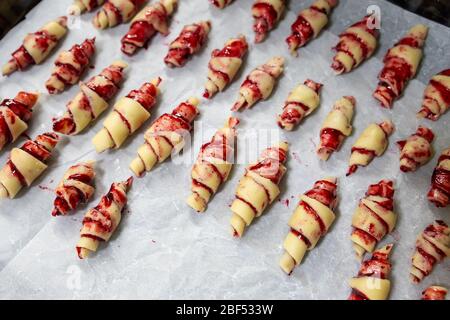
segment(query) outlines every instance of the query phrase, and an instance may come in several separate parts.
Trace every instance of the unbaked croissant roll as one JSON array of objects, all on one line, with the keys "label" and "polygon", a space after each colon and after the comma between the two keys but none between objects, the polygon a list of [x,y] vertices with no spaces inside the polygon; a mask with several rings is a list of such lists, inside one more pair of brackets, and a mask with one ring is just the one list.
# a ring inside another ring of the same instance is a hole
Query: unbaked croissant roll
[{"label": "unbaked croissant roll", "polygon": [[168,28],[170,16],[171,16],[177,4],[177,0],[160,0],[160,1],[145,7],[138,13],[132,21],[130,28],[126,35],[121,40],[122,45],[121,49],[125,54],[132,55],[140,48],[145,47],[150,39],[158,32],[165,36],[167,36],[169,32]]},{"label": "unbaked croissant roll", "polygon": [[124,77],[124,70],[128,65],[122,61],[116,61],[102,71],[100,74],[93,77],[86,83],[80,82],[80,92],[67,104],[67,110],[61,118],[53,120],[53,131],[68,135],[75,135],[84,130],[87,126],[98,118],[108,107],[108,102],[117,92]]},{"label": "unbaked croissant roll", "polygon": [[255,20],[254,22],[253,29],[255,33],[255,42],[258,43],[263,42],[265,38],[270,30],[274,29],[284,12],[285,8],[285,0],[255,0],[255,1],[252,7],[252,15]]},{"label": "unbaked croissant roll", "polygon": [[132,17],[136,15],[140,8],[147,0],[106,0],[101,9],[97,13],[93,20],[93,24],[96,28],[100,29],[104,29],[112,27],[122,23],[127,23]]},{"label": "unbaked croissant roll", "polygon": [[70,50],[61,52],[55,62],[55,68],[53,69],[51,77],[46,81],[46,88],[50,94],[60,93],[68,86],[76,84],[85,70],[86,70],[90,63],[91,58],[95,52],[95,38],[87,39],[81,44],[74,45]]},{"label": "unbaked croissant roll", "polygon": [[431,158],[433,154],[433,149],[431,144],[434,138],[434,134],[432,130],[428,128],[423,126],[419,126],[416,132],[412,135],[406,140],[398,141],[397,143],[399,147],[401,152],[400,157],[400,170],[404,172],[416,171],[419,167],[427,163]]},{"label": "unbaked croissant roll", "polygon": [[59,140],[59,137],[54,133],[43,133],[45,134],[38,135],[35,140],[28,140],[19,148],[14,148],[11,150],[9,158],[6,164],[0,171],[0,198],[4,198],[8,197],[12,199],[16,196],[23,187],[29,187],[33,182],[37,178],[47,169],[47,160],[51,157],[52,152]]},{"label": "unbaked croissant roll", "polygon": [[200,102],[196,97],[192,97],[186,101],[181,103],[170,113],[165,113],[153,122],[153,123],[146,131],[144,135],[145,143],[139,147],[137,157],[130,163],[130,169],[134,172],[136,176],[142,176],[143,172],[149,171],[158,163],[165,161],[172,153],[178,153],[183,147],[185,142],[184,137],[192,128],[191,122],[197,117],[199,110],[197,108]]},{"label": "unbaked croissant roll", "polygon": [[439,158],[431,179],[431,187],[427,195],[428,200],[433,203],[438,207],[447,207],[450,203],[450,148],[446,148],[441,154]]},{"label": "unbaked croissant roll", "polygon": [[190,57],[197,53],[202,48],[206,41],[211,27],[210,21],[202,21],[200,22],[184,26],[184,27],[179,35],[175,40],[171,42],[169,46],[169,50],[164,60],[167,66],[172,67],[181,67],[185,65]]},{"label": "unbaked croissant roll", "polygon": [[408,33],[393,47],[389,49],[383,60],[384,66],[378,77],[379,81],[378,85],[373,95],[376,99],[380,101],[381,105],[386,108],[391,108],[393,103],[403,92],[407,84],[415,75],[423,55],[422,49],[427,35],[428,29],[426,26],[419,24],[410,29]]},{"label": "unbaked croissant roll", "polygon": [[335,71],[338,74],[349,72],[361,64],[362,62],[371,57],[377,46],[379,34],[379,30],[372,26],[372,22],[376,19],[375,15],[365,16],[361,21],[354,24],[347,29],[339,36],[340,38],[338,43],[334,49],[336,50],[336,54],[333,59],[333,62],[331,66]]},{"label": "unbaked croissant roll", "polygon": [[7,62],[3,67],[2,71],[3,75],[8,75],[18,70],[22,71],[30,65],[42,63],[50,54],[61,39],[63,38],[67,31],[67,17],[61,17],[48,23],[36,32],[28,34],[24,39],[21,47],[12,53],[12,59]]},{"label": "unbaked croissant roll", "polygon": [[351,156],[349,162],[349,168],[346,176],[348,176],[354,173],[358,168],[358,166],[367,166],[372,161],[375,156],[379,157],[384,153],[388,145],[388,138],[394,129],[393,122],[386,120],[378,124],[372,123],[364,130],[351,149]]},{"label": "unbaked croissant roll", "polygon": [[366,197],[360,200],[359,204],[352,217],[352,224],[353,230],[351,234],[351,240],[353,243],[353,247],[358,258],[361,259],[366,252],[373,252],[378,242],[382,240],[385,235],[392,232],[395,227],[397,219],[397,215],[394,211],[394,202],[393,198],[394,194],[393,181],[387,180],[382,180],[376,184],[370,185],[366,193]]},{"label": "unbaked croissant roll", "polygon": [[330,112],[323,123],[320,133],[320,144],[317,151],[319,158],[326,161],[333,152],[339,150],[345,138],[351,134],[352,130],[352,119],[356,102],[354,96],[345,96],[337,101],[336,101]]},{"label": "unbaked croissant roll", "polygon": [[76,247],[77,253],[80,259],[87,258],[91,253],[96,251],[100,243],[108,241],[121,221],[122,212],[127,202],[127,193],[131,187],[133,180],[132,176],[125,181],[114,183],[111,186],[107,194],[102,197],[98,205],[87,212],[83,220],[83,225],[80,231],[80,239],[78,242]]},{"label": "unbaked croissant roll", "polygon": [[282,114],[278,116],[277,123],[282,128],[289,131],[293,130],[301,121],[315,110],[320,105],[320,99],[319,92],[322,85],[311,80],[307,79],[304,83],[297,86],[291,91],[284,105]]},{"label": "unbaked croissant roll", "polygon": [[278,146],[265,149],[262,153],[257,163],[246,168],[246,172],[239,182],[238,186],[235,193],[235,199],[231,206],[232,216],[231,220],[232,232],[235,237],[241,237],[247,227],[251,224],[255,217],[260,217],[270,203],[271,204],[278,196],[280,192],[279,184],[285,173],[286,169],[283,163],[287,160],[288,142],[281,142]]},{"label": "unbaked croissant roll", "polygon": [[86,11],[90,12],[99,7],[106,1],[104,0],[74,0],[74,2],[71,8],[70,9],[70,14],[80,14],[85,12]]},{"label": "unbaked croissant roll", "polygon": [[145,83],[137,90],[133,90],[126,96],[117,101],[112,111],[107,117],[103,123],[103,127],[94,137],[92,141],[97,152],[101,152],[113,148],[118,149],[125,141],[129,137],[145,123],[150,117],[150,109],[156,104],[159,91],[160,78],[156,78],[149,83]]},{"label": "unbaked croissant roll", "polygon": [[241,35],[236,38],[232,38],[227,41],[223,49],[217,49],[212,52],[208,67],[208,78],[205,87],[205,93],[202,95],[206,98],[212,98],[218,91],[222,92],[228,84],[232,81],[242,64],[244,56],[248,50],[248,45],[245,36]]},{"label": "unbaked croissant roll", "polygon": [[291,229],[289,233],[286,237],[283,245],[285,252],[280,261],[280,266],[285,273],[291,274],[294,268],[301,263],[307,250],[312,250],[318,242],[328,231],[335,219],[335,214],[333,211],[337,204],[337,179],[332,177],[316,181],[312,189],[300,196],[300,201],[296,209],[290,219],[288,224]]},{"label": "unbaked croissant roll", "polygon": [[224,127],[217,131],[209,143],[202,145],[200,152],[194,165],[191,172],[191,189],[192,193],[187,200],[187,204],[198,212],[204,212],[210,199],[217,191],[220,186],[227,180],[233,165],[236,135],[236,126],[240,123],[237,118],[230,117]]},{"label": "unbaked croissant roll", "polygon": [[20,91],[14,99],[4,99],[0,104],[0,152],[5,145],[13,142],[28,129],[28,122],[32,116],[32,109],[36,103],[39,97],[38,93]]},{"label": "unbaked croissant roll", "polygon": [[447,290],[445,287],[439,286],[431,286],[427,288],[422,292],[422,300],[446,300]]},{"label": "unbaked croissant roll", "polygon": [[389,256],[393,246],[393,244],[389,244],[375,251],[370,259],[363,262],[361,266],[357,277],[353,278],[349,281],[349,285],[353,289],[348,299],[351,300],[386,300],[389,296],[391,284],[389,278],[392,266],[389,260]]},{"label": "unbaked croissant roll", "polygon": [[433,224],[428,225],[425,229],[419,236],[416,241],[416,248],[412,258],[412,267],[410,271],[410,278],[413,283],[419,283],[422,279],[430,274],[435,264],[440,262],[450,255],[450,229],[444,221],[440,220],[436,220]]},{"label": "unbaked croissant roll", "polygon": [[284,58],[280,57],[273,57],[264,64],[259,66],[253,70],[249,74],[241,85],[238,98],[231,110],[236,111],[242,108],[249,108],[251,107],[260,100],[266,100],[272,92],[276,83],[276,81],[283,71]]},{"label": "unbaked croissant roll", "polygon": [[428,85],[425,90],[423,99],[422,106],[418,113],[418,117],[425,118],[435,121],[450,108],[450,68],[442,71],[436,75],[432,77]]},{"label": "unbaked croissant roll", "polygon": [[330,15],[332,8],[336,6],[339,0],[315,0],[310,7],[299,12],[296,21],[291,26],[291,35],[286,40],[292,55],[297,56],[297,48],[302,47],[311,40],[317,37],[328,22],[328,16]]},{"label": "unbaked croissant roll", "polygon": [[209,0],[212,4],[221,9],[225,8],[226,6],[230,4],[233,0]]},{"label": "unbaked croissant roll", "polygon": [[66,215],[71,211],[76,209],[81,203],[87,203],[94,193],[95,189],[93,185],[93,181],[95,177],[94,164],[93,160],[87,162],[83,162],[70,167],[65,173],[61,181],[55,191],[56,195],[54,202],[54,208],[52,212],[52,216]]}]

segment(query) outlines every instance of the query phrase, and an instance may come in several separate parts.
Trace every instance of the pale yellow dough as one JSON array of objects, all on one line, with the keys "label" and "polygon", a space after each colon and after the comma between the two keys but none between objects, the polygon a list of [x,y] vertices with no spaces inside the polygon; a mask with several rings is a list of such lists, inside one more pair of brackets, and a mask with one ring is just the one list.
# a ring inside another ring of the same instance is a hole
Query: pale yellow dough
[{"label": "pale yellow dough", "polygon": [[[211,141],[212,144],[216,138],[222,140],[226,139],[225,143],[220,144],[221,147],[226,150],[227,156],[231,158],[231,162],[221,157],[210,157],[199,155],[192,169],[191,176],[192,179],[199,182],[207,187],[206,189],[194,183],[191,184],[191,188],[192,194],[188,197],[187,202],[188,205],[198,212],[204,212],[209,201],[212,195],[216,193],[220,185],[226,181],[232,168],[234,159],[234,146],[236,134],[235,127],[237,124],[235,118],[229,118],[223,128],[222,128],[216,133]],[[208,151],[208,146],[203,152]]]},{"label": "pale yellow dough", "polygon": [[[115,231],[121,220],[123,207],[126,205],[127,193],[131,182],[127,181],[123,181],[125,182],[113,183],[112,187],[117,192],[121,194],[121,199],[125,199],[125,202],[119,201],[113,196],[110,202],[110,205],[106,207],[94,208],[90,209],[85,215],[84,219],[89,219],[93,221],[97,221],[102,225],[109,225],[109,230],[103,230],[105,229],[95,227],[95,223],[91,228],[91,223],[84,223],[80,231],[80,238],[77,244],[78,255],[82,259],[87,258],[91,253],[96,251],[101,241],[107,242]],[[100,201],[101,204],[104,201]]]},{"label": "pale yellow dough", "polygon": [[[365,295],[369,300],[386,300],[389,296],[391,284],[389,279],[382,279],[378,277],[374,276],[362,276],[360,277],[356,277],[349,280],[350,287]],[[392,245],[388,245],[384,247],[376,251],[376,252],[384,254],[389,255],[392,249]]]},{"label": "pale yellow dough", "polygon": [[[75,124],[75,130],[71,135],[76,135],[82,131],[90,124],[98,118],[109,106],[108,102],[82,82],[80,82],[80,92],[76,95],[74,99],[69,102],[67,109],[63,117],[68,118],[72,117]],[[102,76],[97,75],[92,80],[94,85],[97,86],[111,85],[111,81]],[[129,65],[122,61],[114,61],[111,66],[120,66],[121,68],[125,68]],[[90,104],[91,109],[85,108],[83,106],[83,100],[85,96]]]},{"label": "pale yellow dough", "polygon": [[[243,62],[241,58],[233,57],[212,57],[209,62],[208,77],[207,81],[205,85],[206,92],[208,92],[210,97],[214,95],[218,91],[222,92],[225,88],[234,78],[236,74],[240,68]],[[236,41],[242,41],[246,42],[245,36],[241,36],[238,38],[232,38],[225,43],[224,47]],[[226,74],[229,81],[225,81],[225,79],[219,75],[222,74]]]},{"label": "pale yellow dough", "polygon": [[[145,123],[145,121],[149,119],[151,115],[139,102],[127,97],[123,97],[117,101],[113,108],[113,111],[108,115],[103,123],[103,128],[96,134],[92,140],[92,142],[97,152],[102,152],[108,149],[113,148],[118,149],[125,141],[129,137]],[[150,82],[157,87],[161,79],[157,78]],[[123,118],[127,120],[128,124],[124,122]],[[157,90],[159,94],[159,89],[157,89]]]},{"label": "pale yellow dough", "polygon": [[[261,216],[264,211],[278,196],[280,192],[279,186],[267,178],[263,177],[252,171],[248,170],[240,180],[235,193],[236,197],[231,206],[232,215],[231,224],[234,235],[241,237],[243,235],[245,228],[251,224],[255,217]],[[288,150],[288,142],[281,142],[278,147],[286,151]],[[281,163],[279,163],[280,169],[283,176],[287,168]],[[257,211],[253,212],[253,207]]]},{"label": "pale yellow dough", "polygon": [[[333,129],[338,131],[346,137],[350,136],[352,132],[352,122],[354,111],[355,106],[351,99],[346,97],[343,97],[335,102],[331,110],[325,119],[322,125],[321,130],[328,129]],[[323,160],[327,160],[331,153],[326,151],[322,151],[322,145],[319,145],[318,149],[318,153],[319,157]]]},{"label": "pale yellow dough", "polygon": [[[290,218],[288,224],[290,228],[298,232],[309,241],[310,245],[308,248],[307,244],[302,239],[302,237],[298,237],[290,231],[284,240],[283,247],[285,251],[280,261],[280,266],[285,273],[290,274],[296,266],[298,266],[302,261],[306,251],[314,249],[318,242],[328,231],[335,219],[335,214],[329,207],[314,199],[304,194],[301,195],[299,204]],[[322,234],[320,225],[315,216],[310,214],[302,205],[302,202],[313,209],[325,227],[325,233]],[[328,177],[320,181],[327,181],[337,185],[337,179],[333,177]]]},{"label": "pale yellow dough", "polygon": [[[135,5],[132,0],[107,0],[107,1],[96,15],[93,20],[93,25],[99,29],[103,29],[116,26],[120,23],[126,23],[136,14],[139,9]],[[109,9],[106,5],[109,1],[118,11],[123,21],[118,20],[115,12]]]},{"label": "pale yellow dough", "polygon": [[273,57],[264,64],[253,70],[247,77],[247,79],[253,82],[259,90],[260,96],[254,92],[251,88],[245,85],[241,85],[239,92],[239,96],[232,110],[238,110],[242,107],[249,108],[261,99],[265,100],[269,97],[273,90],[277,79],[281,74],[283,72],[284,58],[280,57]]},{"label": "pale yellow dough", "polygon": [[[158,163],[162,163],[164,161],[174,152],[179,152],[183,147],[185,142],[183,136],[176,132],[172,131],[158,131],[158,120],[162,118],[160,117],[147,129],[144,135],[145,143],[140,146],[137,151],[138,155],[130,164],[130,168],[136,176],[141,176],[144,172],[149,171]],[[192,96],[186,103],[190,104],[196,107],[200,104],[200,100]]]},{"label": "pale yellow dough", "polygon": [[[385,151],[388,145],[388,140],[385,133],[382,128],[378,124],[372,123],[366,128],[354,144],[352,148],[361,148],[373,152],[375,156],[381,156]],[[370,154],[365,153],[361,153],[354,151],[356,152],[352,152],[349,162],[350,166],[356,165],[365,166],[369,164],[373,156]],[[386,121],[388,122],[392,128],[393,124],[389,121]]]}]

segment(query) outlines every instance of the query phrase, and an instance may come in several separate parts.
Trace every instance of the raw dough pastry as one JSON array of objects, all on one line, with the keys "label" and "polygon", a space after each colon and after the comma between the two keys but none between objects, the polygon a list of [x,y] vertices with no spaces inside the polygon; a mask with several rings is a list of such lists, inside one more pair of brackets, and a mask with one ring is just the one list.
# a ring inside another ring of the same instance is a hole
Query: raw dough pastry
[{"label": "raw dough pastry", "polygon": [[103,4],[105,0],[74,0],[74,2],[70,9],[70,14],[74,15],[78,15],[83,13],[86,11],[90,12],[99,7]]},{"label": "raw dough pastry", "polygon": [[284,12],[285,8],[285,0],[255,0],[255,1],[252,7],[252,15],[255,20],[253,25],[253,29],[255,33],[255,42],[258,43],[263,42],[267,35],[270,30],[274,29]]},{"label": "raw dough pastry", "polygon": [[301,196],[297,207],[290,219],[288,224],[291,229],[289,233],[286,237],[283,245],[285,252],[280,261],[280,266],[285,273],[291,274],[294,268],[301,263],[307,250],[312,250],[321,238],[325,236],[335,219],[335,214],[333,211],[337,204],[337,179],[333,177],[329,177],[315,182],[314,187]]},{"label": "raw dough pastry", "polygon": [[210,21],[202,21],[194,24],[184,26],[184,27],[179,35],[175,40],[171,42],[169,46],[169,50],[164,60],[167,66],[172,67],[181,67],[185,65],[190,57],[197,53],[202,48],[206,41],[211,27]]},{"label": "raw dough pastry", "polygon": [[269,97],[273,90],[277,79],[281,74],[283,72],[284,58],[280,57],[274,57],[262,65],[257,67],[249,74],[241,85],[238,98],[231,110],[236,111],[242,108],[250,108],[257,102],[262,99],[265,100]]},{"label": "raw dough pastry", "polygon": [[428,128],[423,126],[419,126],[416,132],[412,135],[406,140],[398,141],[397,143],[399,147],[401,152],[400,157],[400,170],[404,172],[416,171],[419,167],[427,163],[431,158],[433,154],[433,149],[431,144],[434,138],[434,134],[432,130]]},{"label": "raw dough pastry", "polygon": [[370,259],[363,262],[357,277],[353,278],[348,283],[353,290],[348,299],[351,300],[385,300],[388,298],[390,291],[390,280],[388,279],[392,268],[389,257],[393,244],[389,244],[375,251]]},{"label": "raw dough pastry", "polygon": [[364,130],[351,149],[351,156],[349,162],[349,168],[347,173],[347,177],[358,170],[358,166],[367,166],[372,161],[375,156],[379,157],[384,153],[387,147],[389,135],[393,132],[394,126],[392,122],[387,119],[379,124],[372,123]]},{"label": "raw dough pastry", "polygon": [[279,184],[285,173],[286,169],[283,163],[287,160],[288,142],[281,142],[278,146],[265,149],[262,153],[257,163],[249,166],[246,170],[245,174],[239,182],[235,195],[235,199],[231,206],[232,215],[231,222],[232,229],[234,237],[241,237],[247,227],[251,224],[255,217],[261,216],[264,211],[278,196],[280,192]]},{"label": "raw dough pastry", "polygon": [[53,69],[51,77],[46,81],[46,88],[50,94],[56,94],[62,92],[66,87],[77,83],[85,70],[86,70],[90,63],[91,58],[95,52],[95,38],[87,39],[81,44],[74,45],[70,50],[61,52],[55,62],[55,68]]},{"label": "raw dough pastry", "polygon": [[303,46],[310,41],[318,36],[322,30],[328,23],[328,17],[334,7],[338,4],[338,0],[315,0],[310,7],[299,12],[296,21],[291,26],[291,35],[286,40],[292,55],[297,56],[297,49]]},{"label": "raw dough pastry", "polygon": [[427,35],[428,29],[426,26],[419,24],[410,29],[408,33],[393,47],[389,49],[383,61],[384,66],[378,77],[379,81],[378,86],[373,94],[374,98],[380,101],[381,105],[386,108],[391,108],[394,101],[401,95],[409,80],[415,76],[423,54],[422,49]]},{"label": "raw dough pastry", "polygon": [[116,61],[102,71],[100,74],[93,77],[86,83],[80,82],[80,91],[73,100],[68,103],[67,110],[61,118],[53,120],[53,131],[68,135],[75,135],[83,131],[86,127],[100,116],[108,107],[108,101],[115,95],[119,88],[119,84],[122,82],[124,75],[123,71],[128,66],[124,61]]},{"label": "raw dough pastry", "polygon": [[197,98],[192,97],[186,101],[179,104],[170,114],[166,113],[159,117],[147,130],[144,135],[145,143],[139,147],[137,157],[130,163],[130,168],[136,176],[142,176],[143,172],[149,171],[158,163],[165,161],[172,153],[178,153],[183,147],[185,142],[184,137],[192,128],[191,124],[199,113],[198,106],[200,102]]},{"label": "raw dough pastry", "polygon": [[91,252],[96,252],[100,242],[108,241],[121,221],[122,212],[127,202],[127,193],[131,187],[133,180],[132,176],[125,181],[112,184],[110,189],[107,194],[103,196],[98,205],[87,212],[83,220],[83,225],[80,231],[80,239],[76,247],[77,253],[80,259],[87,258]]},{"label": "raw dough pastry", "polygon": [[38,135],[35,140],[28,140],[19,148],[14,148],[11,150],[9,158],[6,164],[0,171],[0,198],[14,198],[23,187],[29,187],[33,182],[37,178],[47,169],[47,160],[51,157],[52,152],[59,140],[59,137],[54,133],[43,133],[45,134]]},{"label": "raw dough pastry", "polygon": [[212,4],[221,9],[222,9],[231,3],[234,0],[209,0]]},{"label": "raw dough pastry", "polygon": [[48,23],[36,32],[28,34],[24,39],[21,47],[12,53],[12,59],[7,62],[3,67],[2,71],[3,75],[8,75],[18,70],[22,71],[30,65],[42,63],[50,54],[61,39],[63,38],[67,31],[67,17],[61,17]]},{"label": "raw dough pastry", "polygon": [[236,126],[240,123],[237,118],[230,117],[227,121],[224,127],[217,131],[209,143],[202,145],[200,152],[192,169],[191,176],[191,189],[192,193],[187,200],[187,204],[198,212],[204,212],[211,197],[216,193],[218,189],[228,178],[234,162],[236,135]]},{"label": "raw dough pastry", "polygon": [[93,20],[93,24],[96,28],[100,29],[104,29],[112,27],[122,23],[127,23],[131,18],[135,16],[138,11],[147,0],[107,0],[103,5],[101,9],[97,13]]},{"label": "raw dough pastry", "polygon": [[242,64],[244,55],[248,52],[248,45],[245,36],[241,35],[236,38],[232,38],[227,41],[223,49],[217,49],[212,52],[208,67],[208,79],[205,85],[205,92],[203,96],[206,98],[212,98],[218,91],[222,92],[228,84],[232,81]]},{"label": "raw dough pastry", "polygon": [[422,292],[422,300],[446,300],[447,290],[445,287],[439,286],[431,286],[427,288]]},{"label": "raw dough pastry", "polygon": [[438,160],[437,166],[435,168],[431,180],[431,187],[429,191],[427,196],[429,201],[433,203],[438,207],[447,207],[450,203],[450,148],[446,148],[441,154]]},{"label": "raw dough pastry", "polygon": [[145,7],[138,13],[132,21],[130,28],[126,35],[121,40],[122,45],[121,49],[125,54],[132,55],[139,49],[145,47],[150,39],[158,32],[165,36],[169,35],[169,20],[177,5],[177,0],[160,0],[160,1]]},{"label": "raw dough pastry", "polygon": [[320,144],[317,151],[319,158],[326,161],[333,152],[339,150],[345,138],[351,134],[352,130],[352,119],[356,102],[354,96],[345,96],[337,101],[336,101],[330,112],[323,123],[320,133]]},{"label": "raw dough pastry", "polygon": [[428,85],[425,90],[421,109],[418,113],[418,117],[428,118],[435,121],[450,108],[450,68],[442,71],[436,75],[432,77]]},{"label": "raw dough pastry", "polygon": [[335,71],[338,74],[349,72],[361,64],[362,62],[371,57],[378,44],[379,30],[371,26],[377,17],[373,16],[366,16],[360,21],[354,24],[347,29],[339,36],[340,38],[338,43],[334,49],[336,50],[336,54],[333,59],[333,62],[331,66]]},{"label": "raw dough pastry", "polygon": [[382,180],[376,184],[370,185],[366,193],[366,197],[360,200],[359,204],[352,217],[352,224],[353,230],[351,234],[351,239],[353,243],[353,247],[358,258],[361,259],[366,252],[373,252],[378,242],[382,240],[387,234],[392,232],[395,227],[397,219],[397,215],[394,211],[394,194],[393,181],[387,180]]},{"label": "raw dough pastry", "polygon": [[39,97],[38,93],[20,91],[14,99],[4,99],[0,104],[0,151],[8,144],[13,142],[28,129],[28,122],[32,116],[32,109],[36,103]]},{"label": "raw dough pastry", "polygon": [[129,137],[145,123],[150,117],[150,111],[157,101],[157,97],[159,93],[160,78],[156,78],[149,83],[145,83],[137,90],[133,90],[126,96],[118,100],[114,106],[113,111],[108,115],[103,123],[103,127],[94,137],[92,141],[97,152],[101,152],[113,148],[118,149],[125,141]]},{"label": "raw dough pastry", "polygon": [[93,181],[95,177],[94,165],[94,161],[89,161],[87,162],[83,162],[70,167],[65,173],[61,181],[55,191],[56,195],[54,202],[54,208],[52,212],[52,216],[66,215],[71,211],[76,209],[81,203],[87,203],[94,193],[95,189],[93,185]]},{"label": "raw dough pastry", "polygon": [[307,79],[304,83],[297,86],[291,91],[284,105],[282,114],[278,116],[277,123],[282,128],[289,131],[293,130],[301,121],[315,110],[320,105],[320,99],[319,92],[322,85],[311,80]]},{"label": "raw dough pastry", "polygon": [[416,248],[412,258],[412,267],[410,271],[410,278],[413,283],[419,283],[422,279],[430,274],[435,264],[440,262],[450,255],[450,229],[444,221],[440,220],[436,220],[433,224],[428,225],[425,229],[419,236],[416,241]]}]

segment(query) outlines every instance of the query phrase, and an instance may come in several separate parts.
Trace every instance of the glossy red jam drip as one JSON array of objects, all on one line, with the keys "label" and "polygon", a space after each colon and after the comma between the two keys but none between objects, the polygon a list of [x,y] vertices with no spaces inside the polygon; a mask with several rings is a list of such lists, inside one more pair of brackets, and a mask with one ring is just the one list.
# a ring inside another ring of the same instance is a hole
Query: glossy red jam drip
[{"label": "glossy red jam drip", "polygon": [[260,12],[259,17],[255,18],[255,22],[253,26],[253,29],[256,34],[255,42],[260,42],[264,37],[267,32],[273,28],[277,20],[278,14],[272,4],[266,3],[257,3],[253,5],[253,10]]},{"label": "glossy red jam drip", "polygon": [[240,39],[238,40],[233,41],[227,45],[221,50],[214,50],[212,54],[212,57],[221,57],[238,58],[242,58],[248,50],[248,46],[246,42]]},{"label": "glossy red jam drip", "polygon": [[[157,87],[154,84],[150,83],[144,83],[139,90],[133,90],[126,96],[136,101],[143,107],[147,110],[150,110],[153,105],[155,104],[158,91]],[[161,80],[160,78],[158,84],[159,84]]]},{"label": "glossy red jam drip", "polygon": [[164,23],[164,21],[168,20],[168,15],[165,6],[160,3],[156,3],[153,7],[146,11],[145,18],[143,18],[147,20],[138,20],[132,23],[130,29],[126,35],[121,39],[122,45],[122,51],[129,55],[133,55],[138,48],[146,47],[150,39],[155,35],[157,31],[154,27],[149,21],[156,19],[158,24]]},{"label": "glossy red jam drip", "polygon": [[445,300],[447,292],[447,290],[436,287],[433,286],[428,288],[422,292],[422,300]]},{"label": "glossy red jam drip", "polygon": [[184,28],[181,33],[172,43],[177,43],[177,48],[170,48],[169,51],[164,60],[167,65],[171,66],[175,66],[171,60],[175,61],[177,66],[183,66],[191,56],[199,50],[203,45],[206,40],[207,35],[207,31],[202,25],[198,24],[194,24],[195,28],[192,30]]},{"label": "glossy red jam drip", "polygon": [[325,128],[321,130],[320,139],[321,137],[321,147],[326,148],[333,151],[336,151],[340,146],[344,137],[344,135],[338,130],[331,128]]},{"label": "glossy red jam drip", "polygon": [[46,52],[49,48],[51,44],[57,42],[58,40],[56,37],[50,34],[45,30],[41,30],[34,33],[34,37],[35,39],[36,45],[41,52]]},{"label": "glossy red jam drip", "polygon": [[[441,167],[441,168],[438,167],[434,169],[433,174],[431,180],[431,188],[427,196],[429,201],[433,202],[437,207],[445,207],[450,204],[450,171],[445,169]],[[442,154],[438,160],[438,164],[446,160],[450,160],[450,155]]]},{"label": "glossy red jam drip", "polygon": [[292,33],[286,40],[290,48],[291,47],[300,47],[306,44],[313,36],[314,32],[311,26],[307,20],[302,16],[298,16],[297,20],[291,26]]},{"label": "glossy red jam drip", "polygon": [[33,58],[28,52],[23,45],[21,47],[14,52],[13,51],[12,57],[13,57],[11,61],[15,61],[17,66],[19,70],[23,70],[28,66],[34,64],[35,64],[35,62]]}]

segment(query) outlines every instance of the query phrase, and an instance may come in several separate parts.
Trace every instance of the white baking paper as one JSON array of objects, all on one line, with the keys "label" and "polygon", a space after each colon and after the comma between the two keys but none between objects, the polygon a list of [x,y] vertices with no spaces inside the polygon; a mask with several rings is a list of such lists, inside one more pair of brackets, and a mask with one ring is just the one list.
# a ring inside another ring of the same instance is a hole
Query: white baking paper
[{"label": "white baking paper", "polygon": [[[190,191],[190,165],[177,165],[169,160],[141,179],[135,179],[121,225],[109,243],[101,245],[97,253],[87,260],[79,261],[75,251],[82,219],[87,208],[95,205],[113,182],[131,176],[128,166],[143,138],[144,126],[119,150],[96,155],[90,140],[101,127],[106,113],[88,130],[77,136],[63,139],[47,172],[14,200],[3,200],[0,205],[0,298],[87,299],[207,298],[228,299],[345,299],[350,291],[346,280],[358,273],[359,263],[355,258],[349,237],[353,212],[368,186],[384,178],[396,180],[396,208],[399,218],[395,231],[383,240],[382,244],[394,242],[391,299],[418,299],[424,287],[434,284],[450,286],[449,261],[440,264],[420,285],[410,284],[408,276],[415,238],[434,218],[448,221],[449,209],[437,209],[425,200],[439,152],[450,145],[450,115],[445,115],[437,122],[416,120],[416,116],[425,86],[432,75],[450,66],[450,29],[410,13],[384,1],[343,0],[333,13],[329,28],[299,52],[299,58],[290,57],[284,40],[299,10],[313,1],[292,1],[284,18],[263,44],[251,45],[250,54],[233,84],[211,101],[202,100],[200,121],[211,134],[195,136],[196,145],[191,149],[195,156],[201,142],[208,141],[213,131],[225,122],[243,79],[253,68],[275,55],[287,57],[285,72],[271,98],[238,115],[242,122],[239,128],[244,136],[251,129],[277,130],[276,119],[290,90],[308,77],[323,84],[320,108],[304,121],[298,129],[290,133],[280,132],[281,138],[290,141],[290,155],[280,198],[248,230],[242,239],[232,239],[229,229],[230,210],[235,188],[246,167],[242,164],[236,165],[229,180],[212,200],[205,214],[196,214],[184,202]],[[162,95],[149,123],[192,95],[202,95],[210,52],[215,48],[221,48],[227,39],[242,32],[253,43],[251,0],[237,0],[224,10],[218,10],[205,0],[182,0],[174,16],[169,37],[155,36],[147,49],[130,58],[120,53],[120,39],[130,26],[124,25],[98,32],[91,24],[93,13],[82,15],[57,50],[67,49],[89,37],[96,36],[98,52],[93,62],[94,68],[83,77],[84,81],[117,59],[124,59],[130,64],[126,79],[116,99],[157,76],[162,76]],[[291,276],[286,276],[277,266],[283,252],[282,243],[288,231],[287,222],[297,203],[297,196],[310,189],[315,181],[329,175],[338,176],[340,202],[335,223],[330,231]],[[423,62],[416,80],[410,82],[404,94],[391,111],[382,109],[371,96],[387,49],[415,23],[424,23],[430,27]],[[329,67],[333,54],[330,49],[337,43],[337,34],[364,16],[370,4],[381,8],[382,32],[379,48],[374,57],[349,74],[336,77]],[[18,90],[39,90],[42,95],[27,133],[32,137],[51,128],[51,118],[63,114],[66,103],[79,91],[76,86],[58,96],[48,96],[43,85],[51,73],[56,52],[43,64],[0,80],[0,97],[13,97]],[[90,203],[69,216],[55,218],[50,216],[54,195],[52,191],[70,165],[86,159],[97,159],[96,194]],[[328,162],[320,162],[315,154],[321,124],[334,102],[344,95],[354,95],[357,101],[353,135],[346,140],[340,152],[334,154]],[[391,137],[387,153],[349,178],[345,177],[351,145],[368,124],[386,118],[393,119],[397,129]],[[168,43],[176,37],[184,25],[209,18],[213,26],[206,47],[181,69],[168,69],[163,62]],[[414,173],[404,174],[399,172],[399,152],[394,142],[412,135],[419,123],[433,128],[436,135],[434,146],[437,153],[429,163]],[[0,42],[0,63],[6,62],[27,32],[33,32],[47,21],[66,13],[72,0],[51,1],[44,0]],[[0,165],[6,162],[10,149],[23,143],[22,139],[0,153]]]}]

